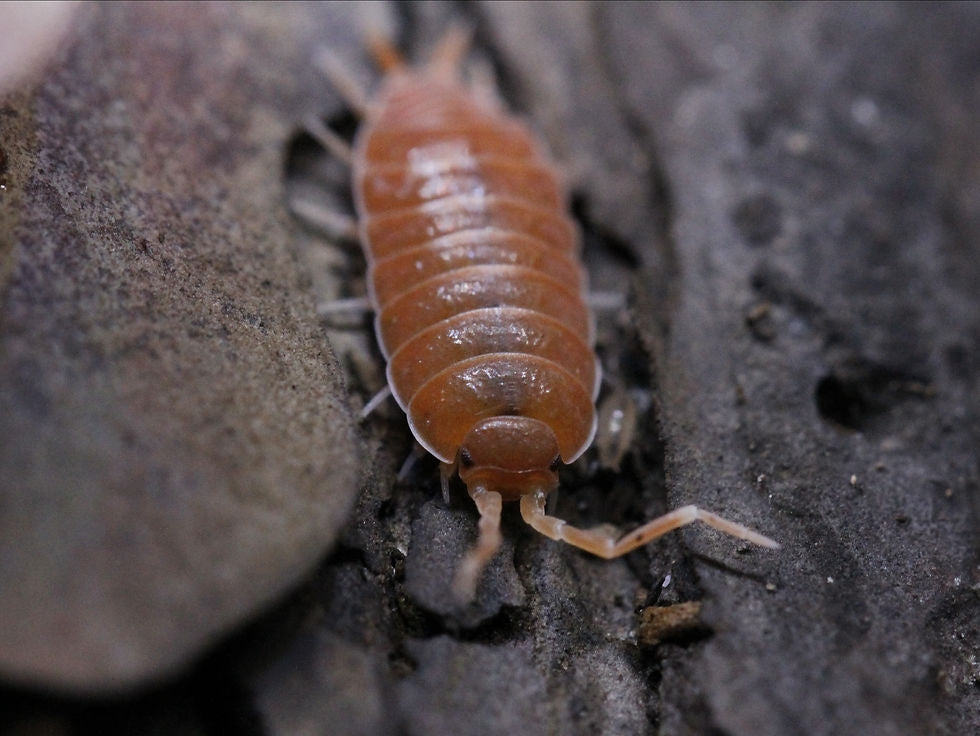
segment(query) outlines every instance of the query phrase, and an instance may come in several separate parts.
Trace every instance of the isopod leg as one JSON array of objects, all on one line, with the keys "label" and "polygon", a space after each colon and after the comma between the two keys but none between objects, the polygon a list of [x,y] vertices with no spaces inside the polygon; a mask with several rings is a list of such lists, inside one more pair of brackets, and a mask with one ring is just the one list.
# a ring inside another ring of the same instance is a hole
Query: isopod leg
[{"label": "isopod leg", "polygon": [[386,385],[371,398],[364,406],[359,414],[359,419],[364,420],[379,406],[392,395],[390,387]]},{"label": "isopod leg", "polygon": [[488,61],[478,59],[470,62],[469,69],[469,87],[474,97],[487,108],[498,112],[503,110],[503,103],[500,96],[498,83],[492,66]]},{"label": "isopod leg", "polygon": [[622,292],[612,291],[599,291],[595,292],[589,292],[587,296],[587,301],[590,307],[596,311],[615,311],[623,309],[626,305],[626,297]]},{"label": "isopod leg", "polygon": [[319,204],[302,199],[296,199],[290,203],[291,210],[313,227],[336,239],[352,242],[359,242],[359,233],[356,220],[349,216],[328,209]]},{"label": "isopod leg", "polygon": [[603,558],[610,559],[623,555],[658,538],[671,531],[699,520],[720,531],[764,547],[776,548],[780,546],[777,542],[746,527],[692,505],[684,506],[655,519],[618,539],[605,528],[579,529],[556,517],[547,515],[545,511],[545,493],[541,491],[521,497],[521,513],[526,523],[549,538],[565,542]]},{"label": "isopod leg", "polygon": [[321,316],[327,317],[337,315],[357,315],[364,314],[371,311],[372,307],[370,301],[367,297],[350,297],[317,304],[317,313]]},{"label": "isopod leg", "polygon": [[472,33],[466,27],[456,25],[449,28],[434,48],[430,62],[431,73],[435,76],[448,81],[458,78],[463,59],[469,48]]},{"label": "isopod leg", "polygon": [[350,145],[342,138],[330,129],[318,118],[310,115],[304,122],[304,126],[307,131],[322,147],[336,158],[350,166],[352,161],[352,151]]},{"label": "isopod leg", "polygon": [[369,106],[367,93],[347,66],[329,49],[322,46],[314,55],[313,62],[316,67],[329,81],[338,93],[358,116],[362,118],[366,117]]},{"label": "isopod leg", "polygon": [[455,463],[440,463],[440,482],[442,495],[444,503],[448,506],[450,503],[450,483],[453,475],[456,471],[456,467]]},{"label": "isopod leg", "polygon": [[498,550],[501,540],[500,525],[502,498],[499,493],[477,486],[470,493],[480,514],[478,542],[462,559],[456,573],[453,586],[457,599],[462,602],[470,601],[474,598],[479,577],[488,562]]}]

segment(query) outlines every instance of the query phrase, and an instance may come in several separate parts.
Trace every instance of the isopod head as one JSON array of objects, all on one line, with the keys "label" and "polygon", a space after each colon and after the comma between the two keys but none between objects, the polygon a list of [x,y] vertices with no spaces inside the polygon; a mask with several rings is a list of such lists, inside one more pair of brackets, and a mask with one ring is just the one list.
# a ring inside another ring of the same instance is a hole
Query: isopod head
[{"label": "isopod head", "polygon": [[552,429],[544,422],[525,416],[499,416],[484,419],[476,423],[464,437],[458,456],[458,469],[460,478],[466,485],[471,494],[478,488],[499,493],[504,501],[516,500],[525,495],[538,491],[549,492],[557,487],[560,459],[558,442]]}]

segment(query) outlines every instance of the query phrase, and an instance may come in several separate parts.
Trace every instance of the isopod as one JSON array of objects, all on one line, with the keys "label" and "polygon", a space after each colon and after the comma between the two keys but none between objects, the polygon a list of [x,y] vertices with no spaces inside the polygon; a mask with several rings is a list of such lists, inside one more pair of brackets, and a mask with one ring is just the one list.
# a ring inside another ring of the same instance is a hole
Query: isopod
[{"label": "isopod", "polygon": [[386,41],[373,41],[375,56],[385,73],[379,92],[371,99],[353,89],[349,79],[334,79],[363,117],[350,156],[358,235],[368,263],[368,287],[378,341],[387,363],[387,382],[417,441],[442,463],[444,482],[457,471],[480,514],[478,540],[458,567],[454,588],[462,599],[472,598],[482,569],[499,548],[501,503],[519,500],[522,518],[537,531],[607,559],[617,557],[694,520],[764,547],[779,547],[776,542],[750,529],[692,505],[676,509],[617,539],[604,527],[579,529],[545,512],[545,499],[558,485],[558,468],[577,459],[591,445],[595,432],[600,369],[592,347],[593,327],[587,300],[587,277],[579,258],[579,237],[557,172],[525,125],[501,110],[489,94],[477,94],[460,82],[459,68],[468,45],[467,33],[453,28],[439,41],[427,66],[412,70]]}]

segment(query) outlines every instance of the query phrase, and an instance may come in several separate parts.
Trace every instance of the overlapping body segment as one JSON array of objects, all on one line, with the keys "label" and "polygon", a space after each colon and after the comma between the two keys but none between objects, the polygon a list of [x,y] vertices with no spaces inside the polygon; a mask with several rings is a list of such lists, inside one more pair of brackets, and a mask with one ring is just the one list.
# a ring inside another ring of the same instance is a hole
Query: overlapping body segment
[{"label": "overlapping body segment", "polygon": [[407,247],[374,262],[371,266],[369,276],[373,297],[377,303],[386,304],[403,291],[435,275],[475,265],[502,265],[523,266],[535,269],[576,291],[583,287],[585,280],[584,270],[571,253],[559,250],[536,238],[510,229],[486,228],[470,228],[426,241],[420,245]]},{"label": "overlapping body segment", "polygon": [[561,460],[569,463],[588,446],[594,432],[598,366],[591,348],[593,322],[585,301],[586,275],[577,259],[578,239],[573,223],[564,212],[564,196],[559,178],[521,123],[479,102],[455,81],[435,79],[406,71],[389,75],[355,143],[353,177],[362,239],[369,262],[369,280],[379,341],[389,364],[389,383],[421,444],[446,463],[454,463],[464,434],[478,421],[500,415],[526,416],[549,424],[560,437]]},{"label": "overlapping body segment", "polygon": [[427,243],[440,236],[491,227],[522,233],[552,247],[569,252],[577,252],[578,240],[574,225],[559,212],[510,197],[475,193],[453,196],[431,201],[414,208],[403,208],[384,213],[373,213],[370,219],[360,223],[361,240],[371,244],[367,254],[369,259],[379,259],[407,248]]}]

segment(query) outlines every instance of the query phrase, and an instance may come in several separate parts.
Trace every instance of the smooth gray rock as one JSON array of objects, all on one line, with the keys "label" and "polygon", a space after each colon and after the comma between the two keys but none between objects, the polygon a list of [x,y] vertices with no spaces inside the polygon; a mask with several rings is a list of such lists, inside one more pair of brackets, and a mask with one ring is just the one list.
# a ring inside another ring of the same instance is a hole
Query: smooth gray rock
[{"label": "smooth gray rock", "polygon": [[[19,90],[3,101],[0,115],[3,191],[0,272],[0,675],[9,680],[77,691],[119,690],[168,674],[300,580],[326,550],[346,517],[356,490],[360,459],[341,373],[314,310],[314,297],[284,200],[282,144],[305,110],[298,72],[307,67],[314,40],[302,32],[314,9],[269,11],[221,6],[110,5],[81,7],[72,33],[36,88]],[[281,38],[300,42],[284,53]]]}]

